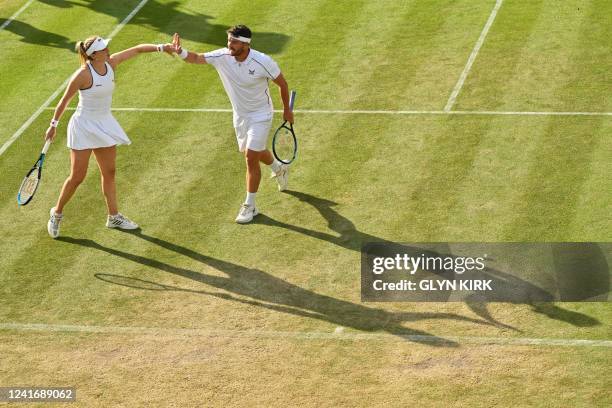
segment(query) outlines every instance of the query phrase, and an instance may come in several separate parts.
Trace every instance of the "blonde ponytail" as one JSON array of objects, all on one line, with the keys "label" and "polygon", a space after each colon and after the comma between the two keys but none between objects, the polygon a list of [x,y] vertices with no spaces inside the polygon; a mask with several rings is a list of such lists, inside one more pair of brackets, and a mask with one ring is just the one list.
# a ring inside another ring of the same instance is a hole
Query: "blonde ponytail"
[{"label": "blonde ponytail", "polygon": [[88,60],[91,60],[91,57],[86,55],[86,49],[94,42],[97,37],[98,36],[93,36],[88,38],[84,41],[80,41],[76,43],[75,51],[78,53],[81,66],[85,66]]}]

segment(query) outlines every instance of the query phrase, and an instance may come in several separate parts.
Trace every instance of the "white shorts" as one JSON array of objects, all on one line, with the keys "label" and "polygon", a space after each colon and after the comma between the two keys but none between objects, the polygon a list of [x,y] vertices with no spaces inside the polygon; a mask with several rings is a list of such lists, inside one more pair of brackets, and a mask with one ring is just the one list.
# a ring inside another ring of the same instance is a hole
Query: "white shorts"
[{"label": "white shorts", "polygon": [[235,127],[235,130],[239,151],[243,152],[248,149],[254,151],[263,151],[266,149],[267,141],[272,122],[271,120],[261,121],[251,123],[249,120],[243,120],[239,125]]}]

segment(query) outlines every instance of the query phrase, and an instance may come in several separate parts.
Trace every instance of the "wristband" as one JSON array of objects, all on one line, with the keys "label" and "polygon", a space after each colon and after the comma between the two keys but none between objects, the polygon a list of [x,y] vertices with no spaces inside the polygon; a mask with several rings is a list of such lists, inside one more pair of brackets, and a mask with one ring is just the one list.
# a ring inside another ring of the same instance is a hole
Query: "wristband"
[{"label": "wristband", "polygon": [[178,54],[182,59],[186,59],[188,55],[188,51],[184,49],[182,49],[182,51]]},{"label": "wristband", "polygon": [[158,52],[162,52],[164,51],[163,46],[164,48],[164,44],[157,44],[157,50]]},{"label": "wristband", "polygon": [[59,120],[53,119],[52,119],[50,123],[50,126],[54,128],[58,128],[57,127],[59,123]]}]

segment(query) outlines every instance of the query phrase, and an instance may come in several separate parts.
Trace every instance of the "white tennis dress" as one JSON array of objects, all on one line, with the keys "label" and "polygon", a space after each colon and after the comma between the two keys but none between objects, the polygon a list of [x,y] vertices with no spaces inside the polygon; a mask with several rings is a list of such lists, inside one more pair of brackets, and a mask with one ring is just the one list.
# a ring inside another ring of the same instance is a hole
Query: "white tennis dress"
[{"label": "white tennis dress", "polygon": [[87,66],[91,73],[93,81],[91,87],[83,90],[79,90],[79,102],[75,112],[68,123],[67,146],[72,149],[79,150],[99,148],[132,143],[111,112],[112,96],[115,85],[114,80],[114,72],[110,64],[105,63],[106,71],[105,75],[99,75],[88,61]]}]

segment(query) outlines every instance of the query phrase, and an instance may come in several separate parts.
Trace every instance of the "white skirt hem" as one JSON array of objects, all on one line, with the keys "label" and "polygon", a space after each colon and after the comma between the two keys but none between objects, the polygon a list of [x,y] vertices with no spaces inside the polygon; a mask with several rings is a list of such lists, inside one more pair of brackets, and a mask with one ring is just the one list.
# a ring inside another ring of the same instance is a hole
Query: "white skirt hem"
[{"label": "white skirt hem", "polygon": [[82,114],[74,114],[70,119],[68,124],[67,139],[67,146],[72,149],[79,150],[93,149],[113,146],[118,145],[128,145],[132,143],[115,118],[110,114],[98,116],[86,116]]}]

